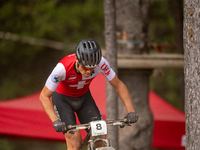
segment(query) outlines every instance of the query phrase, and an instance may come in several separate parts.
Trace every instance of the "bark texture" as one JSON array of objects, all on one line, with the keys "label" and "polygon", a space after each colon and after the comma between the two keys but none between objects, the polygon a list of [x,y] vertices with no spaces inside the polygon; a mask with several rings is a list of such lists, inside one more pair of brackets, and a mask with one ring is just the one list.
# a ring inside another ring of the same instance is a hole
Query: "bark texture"
[{"label": "bark texture", "polygon": [[148,34],[147,35],[148,29],[149,19],[149,14],[150,0],[117,0],[116,3],[116,11],[117,31],[118,39],[120,39],[124,40],[124,44],[118,44],[119,49],[118,49],[120,53],[140,54],[143,53],[149,53],[148,50],[147,46]]},{"label": "bark texture", "polygon": [[200,2],[197,0],[185,0],[184,3],[184,28],[183,30],[184,36],[185,64],[184,70],[185,78],[185,103],[186,123],[186,150],[198,150],[200,146],[200,92]]},{"label": "bark texture", "polygon": [[[136,111],[139,115],[139,121],[131,127],[122,129],[119,132],[119,150],[150,150],[151,146],[153,126],[153,119],[152,114],[149,108],[148,100],[149,92],[149,76],[152,70],[138,69],[119,69],[119,77],[126,85],[130,93],[134,107]],[[132,54],[149,54],[148,41],[148,27],[150,0],[117,0],[116,3],[116,10],[117,14],[116,17],[117,22],[118,48],[119,53]],[[123,117],[127,114],[125,108],[119,99],[119,118]],[[118,41],[122,41],[121,43]]]},{"label": "bark texture", "polygon": [[[116,24],[115,19],[115,0],[104,0],[104,8],[105,28],[105,42],[106,54],[106,58],[109,62],[109,63],[113,70],[117,73],[117,57],[116,38],[116,32],[115,28]],[[112,86],[108,83],[107,84],[107,119],[110,120],[117,119],[118,111],[116,108],[118,107],[118,98],[117,94]],[[116,149],[118,149],[118,130],[117,126],[108,126],[108,139],[110,139],[112,146]]]},{"label": "bark texture", "polygon": [[[151,142],[153,126],[153,120],[151,112],[149,108],[148,101],[149,87],[148,82],[149,84],[149,75],[151,72],[151,70],[126,70],[122,69],[124,70],[119,70],[119,75],[120,79],[124,82],[129,90],[135,110],[139,115],[139,121],[131,126],[132,127],[127,127],[119,130],[119,149],[122,150],[150,150],[151,148]],[[122,118],[126,112],[125,108],[122,102],[119,99],[119,106],[118,104],[119,112],[119,118]]]}]

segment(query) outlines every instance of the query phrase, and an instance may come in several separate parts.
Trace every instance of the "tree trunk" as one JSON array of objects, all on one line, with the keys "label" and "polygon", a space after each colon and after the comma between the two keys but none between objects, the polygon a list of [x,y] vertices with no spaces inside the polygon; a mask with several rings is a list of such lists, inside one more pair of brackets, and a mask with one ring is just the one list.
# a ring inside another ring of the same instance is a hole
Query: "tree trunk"
[{"label": "tree trunk", "polygon": [[[129,70],[121,69],[123,70],[119,70],[119,76],[121,80],[125,83],[130,92],[130,93],[134,107],[136,111],[139,115],[139,121],[136,123],[131,126],[133,127],[128,127],[124,128],[119,131],[119,149],[122,150],[150,150],[151,148],[151,142],[153,126],[153,120],[151,112],[149,108],[148,103],[149,85],[146,83],[149,83],[149,75],[151,71],[152,70]],[[123,105],[121,101],[119,101],[119,106],[118,104],[120,115],[119,113],[119,118],[122,118],[126,112],[125,107],[123,107]]]},{"label": "tree trunk", "polygon": [[[126,84],[131,96],[134,107],[136,111],[139,115],[139,121],[130,128],[125,128],[119,131],[119,144],[120,142],[119,149],[122,150],[147,150],[151,149],[151,145],[153,126],[153,118],[148,104],[149,86],[149,76],[152,70],[147,70],[139,69],[135,70],[131,69],[119,69],[119,78]],[[150,4],[150,0],[141,1],[143,0],[117,0],[116,3],[116,9],[117,13],[116,17],[117,23],[117,34],[118,42],[118,49],[119,53],[138,54],[146,54],[150,52],[147,46],[148,36],[148,17]],[[126,111],[119,99],[119,118],[126,116]]]},{"label": "tree trunk", "polygon": [[[106,54],[106,58],[109,62],[109,63],[113,70],[117,73],[117,54],[116,41],[116,37],[115,32],[116,34],[115,25],[115,0],[104,0],[104,9],[105,27],[105,44]],[[118,111],[116,108],[118,107],[118,102],[117,98],[118,98],[117,94],[113,87],[111,87],[111,85],[107,83],[107,119],[111,120],[116,119],[117,119]],[[108,129],[108,137],[111,141],[112,146],[117,150],[118,148],[118,130],[117,126],[109,126]]]},{"label": "tree trunk", "polygon": [[185,56],[185,65],[184,69],[185,79],[185,103],[186,125],[186,150],[198,150],[200,146],[200,124],[199,126],[200,120],[200,76],[199,78],[200,70],[200,50],[200,16],[199,9],[200,11],[200,5],[199,1],[185,0],[184,3],[184,27],[183,31]]}]

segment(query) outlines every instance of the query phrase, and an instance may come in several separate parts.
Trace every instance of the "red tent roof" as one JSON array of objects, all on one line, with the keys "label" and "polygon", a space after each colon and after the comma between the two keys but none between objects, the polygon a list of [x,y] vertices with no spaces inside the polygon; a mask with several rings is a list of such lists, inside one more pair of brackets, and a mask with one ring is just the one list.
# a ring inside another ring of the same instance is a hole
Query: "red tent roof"
[{"label": "red tent roof", "polygon": [[[32,95],[12,100],[2,101],[0,103],[0,111],[1,109],[0,118],[0,134],[16,136],[25,137],[44,139],[51,140],[58,140],[65,141],[64,137],[62,133],[57,133],[52,126],[52,123],[44,111],[39,101],[39,96],[40,92]],[[154,118],[154,126],[152,146],[156,148],[174,148],[172,149],[180,148],[184,149],[184,147],[180,145],[184,143],[182,140],[184,136],[185,132],[185,117],[184,113],[178,110],[170,105],[157,95],[154,92],[150,91],[149,95],[149,99],[150,107],[152,111]],[[98,75],[91,84],[90,89],[93,96],[102,114],[104,119],[106,119],[106,81],[103,75]],[[82,131],[83,136],[85,136],[85,131]]]},{"label": "red tent roof", "polygon": [[156,94],[152,91],[150,91],[149,96],[149,103],[151,108],[153,108],[152,111],[153,115],[155,120],[159,120],[162,121],[160,120],[166,121],[164,120],[171,121],[176,121],[185,122],[185,117],[184,113],[175,108],[169,104]]},{"label": "red tent roof", "polygon": [[181,149],[185,149],[185,139],[184,141],[185,135],[185,114],[172,106],[165,101],[160,97],[157,95],[152,91],[150,91],[149,96],[149,101],[150,107],[152,111],[154,119],[154,124],[153,139],[152,146],[158,148]]}]

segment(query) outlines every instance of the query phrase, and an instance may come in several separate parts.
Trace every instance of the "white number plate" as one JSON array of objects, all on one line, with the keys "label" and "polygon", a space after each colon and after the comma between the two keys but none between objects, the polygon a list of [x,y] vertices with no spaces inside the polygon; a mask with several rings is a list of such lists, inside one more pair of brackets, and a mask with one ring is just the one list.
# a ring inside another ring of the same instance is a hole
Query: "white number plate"
[{"label": "white number plate", "polygon": [[107,134],[107,126],[105,121],[101,120],[97,121],[94,121],[90,122],[91,128],[91,132],[92,136],[105,135]]}]

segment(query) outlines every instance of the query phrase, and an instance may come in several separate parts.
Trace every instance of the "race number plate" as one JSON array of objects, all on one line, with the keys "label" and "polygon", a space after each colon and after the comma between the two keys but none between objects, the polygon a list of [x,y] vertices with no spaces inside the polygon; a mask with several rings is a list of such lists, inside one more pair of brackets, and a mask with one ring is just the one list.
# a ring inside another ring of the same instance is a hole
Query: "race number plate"
[{"label": "race number plate", "polygon": [[107,126],[105,121],[101,120],[97,121],[94,121],[90,122],[91,128],[91,132],[92,136],[106,135],[107,133]]}]

